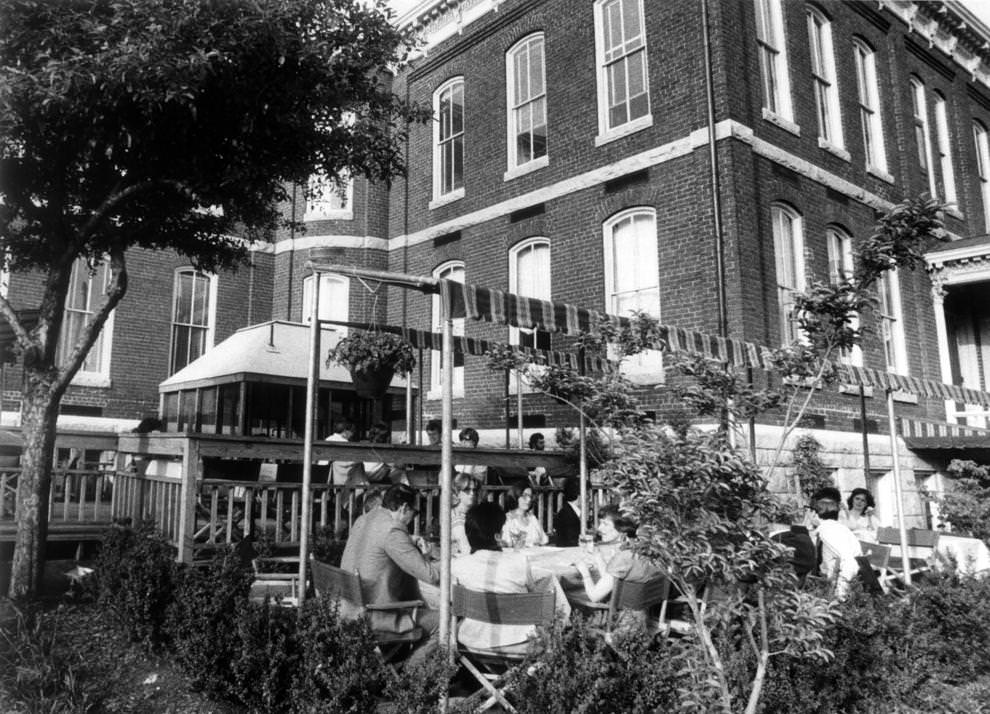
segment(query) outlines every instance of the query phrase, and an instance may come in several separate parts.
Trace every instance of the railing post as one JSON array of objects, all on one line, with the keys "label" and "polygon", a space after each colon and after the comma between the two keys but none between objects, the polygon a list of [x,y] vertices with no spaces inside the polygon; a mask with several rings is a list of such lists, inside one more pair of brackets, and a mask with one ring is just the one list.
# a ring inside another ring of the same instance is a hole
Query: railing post
[{"label": "railing post", "polygon": [[184,442],[180,497],[179,524],[179,530],[176,537],[176,543],[178,550],[178,561],[187,563],[193,560],[193,542],[198,483],[201,475],[201,462],[199,444],[198,439],[186,438]]}]

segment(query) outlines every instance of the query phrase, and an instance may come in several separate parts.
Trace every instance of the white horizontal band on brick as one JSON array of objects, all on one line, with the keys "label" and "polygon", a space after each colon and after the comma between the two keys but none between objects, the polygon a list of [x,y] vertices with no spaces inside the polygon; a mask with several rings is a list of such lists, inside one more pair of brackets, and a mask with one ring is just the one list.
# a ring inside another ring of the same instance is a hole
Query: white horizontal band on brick
[{"label": "white horizontal band on brick", "polygon": [[389,246],[387,239],[370,236],[340,235],[323,235],[321,236],[304,236],[293,239],[287,239],[276,242],[274,246],[274,254],[279,254],[295,250],[307,250],[311,248],[343,248],[388,250]]}]

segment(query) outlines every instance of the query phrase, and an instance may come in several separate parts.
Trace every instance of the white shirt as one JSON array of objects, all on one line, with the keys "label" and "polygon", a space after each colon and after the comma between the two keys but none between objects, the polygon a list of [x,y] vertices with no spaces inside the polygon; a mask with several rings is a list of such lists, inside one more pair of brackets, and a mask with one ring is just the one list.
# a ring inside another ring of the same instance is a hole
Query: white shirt
[{"label": "white shirt", "polygon": [[835,596],[840,599],[844,598],[850,582],[858,573],[859,566],[855,558],[862,554],[859,541],[849,528],[836,520],[822,519],[818,525],[817,536],[821,544],[821,567],[822,575],[831,579],[836,579]]}]

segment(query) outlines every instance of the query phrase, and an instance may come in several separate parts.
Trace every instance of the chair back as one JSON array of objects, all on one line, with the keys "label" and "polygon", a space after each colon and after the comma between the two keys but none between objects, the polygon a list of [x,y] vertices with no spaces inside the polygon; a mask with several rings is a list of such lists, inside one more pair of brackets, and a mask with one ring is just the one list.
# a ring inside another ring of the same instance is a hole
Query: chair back
[{"label": "chair back", "polygon": [[452,610],[455,617],[466,618],[492,624],[517,625],[547,625],[553,621],[555,609],[555,593],[552,589],[537,593],[515,593],[509,594],[474,591],[456,583],[452,588]]},{"label": "chair back", "polygon": [[900,545],[900,534],[898,529],[893,527],[879,527],[877,530],[877,541],[881,544],[885,544]]},{"label": "chair back", "polygon": [[891,546],[865,541],[859,541],[862,555],[868,558],[871,567],[880,570],[886,569],[888,565],[891,552]]},{"label": "chair back", "polygon": [[856,556],[856,561],[859,568],[859,576],[867,592],[874,594],[878,594],[883,592],[883,588],[872,563],[869,557],[865,555]]},{"label": "chair back", "polygon": [[361,590],[360,579],[356,572],[350,572],[323,562],[311,557],[311,571],[314,589],[317,596],[330,598],[353,604],[358,607],[364,607],[363,595]]},{"label": "chair back", "polygon": [[610,618],[614,617],[619,610],[646,610],[656,605],[662,604],[668,599],[671,585],[667,577],[660,575],[645,582],[636,582],[620,579],[616,580],[611,596],[609,606],[609,614]]}]

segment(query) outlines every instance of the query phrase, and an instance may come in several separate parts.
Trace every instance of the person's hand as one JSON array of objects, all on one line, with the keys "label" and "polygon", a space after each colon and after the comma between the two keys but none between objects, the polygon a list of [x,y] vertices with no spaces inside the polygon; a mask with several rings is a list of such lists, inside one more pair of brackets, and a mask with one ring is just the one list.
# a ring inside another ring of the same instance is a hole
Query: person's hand
[{"label": "person's hand", "polygon": [[866,516],[870,516],[874,514],[876,510],[872,507],[865,507],[863,513]]},{"label": "person's hand", "polygon": [[590,577],[590,571],[589,567],[587,563],[583,561],[580,561],[574,564],[582,578],[586,578]]},{"label": "person's hand", "polygon": [[601,552],[596,550],[594,554],[594,564],[596,568],[599,572],[605,572],[607,565]]},{"label": "person's hand", "polygon": [[428,555],[430,551],[430,545],[425,539],[420,536],[413,536],[413,542],[423,555]]}]

